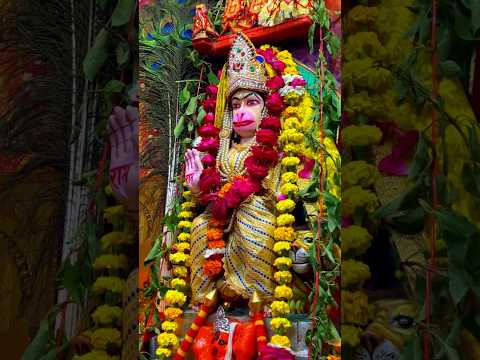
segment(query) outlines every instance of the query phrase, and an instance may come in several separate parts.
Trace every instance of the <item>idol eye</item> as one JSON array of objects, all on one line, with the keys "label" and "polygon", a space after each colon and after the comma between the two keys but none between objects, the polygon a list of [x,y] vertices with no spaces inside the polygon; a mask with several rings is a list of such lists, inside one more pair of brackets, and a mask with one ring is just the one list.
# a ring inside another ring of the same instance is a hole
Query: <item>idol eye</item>
[{"label": "idol eye", "polygon": [[259,104],[259,101],[256,99],[250,99],[252,100],[248,100],[247,103],[248,106],[255,106]]},{"label": "idol eye", "polygon": [[236,109],[240,108],[240,104],[238,103],[233,103],[232,107],[234,108],[232,109]]},{"label": "idol eye", "polygon": [[415,321],[412,317],[404,315],[396,315],[391,322],[392,326],[399,328],[406,329],[413,328],[411,327],[415,326]]}]

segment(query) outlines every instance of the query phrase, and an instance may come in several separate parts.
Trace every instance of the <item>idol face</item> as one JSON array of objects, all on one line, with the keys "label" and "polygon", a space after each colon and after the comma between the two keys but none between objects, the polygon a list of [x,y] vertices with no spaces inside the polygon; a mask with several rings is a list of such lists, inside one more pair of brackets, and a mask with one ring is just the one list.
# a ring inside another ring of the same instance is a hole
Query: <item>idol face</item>
[{"label": "idol face", "polygon": [[231,106],[233,110],[233,129],[237,135],[238,135],[242,138],[250,138],[254,136],[262,118],[262,114],[265,104],[263,98],[256,92],[249,90],[241,89],[233,94],[231,100]]}]

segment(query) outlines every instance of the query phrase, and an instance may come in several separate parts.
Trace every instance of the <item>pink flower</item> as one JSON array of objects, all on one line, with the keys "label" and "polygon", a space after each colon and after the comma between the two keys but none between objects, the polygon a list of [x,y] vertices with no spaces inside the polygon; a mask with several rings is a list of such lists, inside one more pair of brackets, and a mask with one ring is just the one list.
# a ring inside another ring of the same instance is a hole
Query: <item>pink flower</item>
[{"label": "pink flower", "polygon": [[209,123],[209,124],[202,125],[198,130],[198,134],[202,137],[217,137],[219,133],[220,129]]},{"label": "pink flower", "polygon": [[283,194],[279,194],[277,197],[277,201],[286,200],[288,197],[287,196]]},{"label": "pink flower", "polygon": [[217,85],[213,84],[211,84],[206,87],[206,93],[208,97],[216,97],[218,90],[218,89]]},{"label": "pink flower", "polygon": [[203,123],[206,124],[213,124],[215,120],[215,114],[212,112],[208,112],[205,116],[203,120]]},{"label": "pink flower", "polygon": [[217,72],[217,78],[220,79],[221,79],[222,74],[222,70],[224,69],[220,68]]},{"label": "pink flower", "polygon": [[342,217],[341,220],[341,226],[342,228],[346,228],[354,224],[353,218],[349,217]]},{"label": "pink flower", "polygon": [[274,116],[268,116],[263,119],[262,120],[260,126],[263,129],[269,129],[275,132],[276,133],[278,133],[281,128],[281,123],[278,117]]},{"label": "pink flower", "polygon": [[272,64],[272,68],[278,73],[282,73],[283,72],[285,68],[285,64],[283,62],[279,60],[274,60]]},{"label": "pink flower", "polygon": [[256,140],[260,143],[264,145],[272,147],[277,145],[277,141],[278,137],[276,132],[272,130],[268,129],[259,129],[256,134]]},{"label": "pink flower", "polygon": [[257,52],[258,54],[263,56],[265,60],[268,64],[272,64],[273,63],[275,59],[275,55],[272,49],[270,48],[269,48],[265,50],[258,49]]},{"label": "pink flower", "polygon": [[204,165],[208,167],[212,166],[214,165],[216,161],[215,157],[210,154],[206,154],[208,155],[203,156],[201,160]]},{"label": "pink flower", "polygon": [[294,360],[295,356],[288,350],[283,348],[279,348],[268,345],[267,345],[265,346],[264,346],[260,349],[259,354],[258,360]]},{"label": "pink flower", "polygon": [[283,98],[277,93],[273,93],[268,96],[266,101],[266,105],[268,109],[272,114],[276,115],[280,115],[284,108]]},{"label": "pink flower", "polygon": [[253,179],[251,178],[239,178],[234,181],[233,185],[235,189],[238,189],[238,191],[243,199],[245,199],[250,195],[259,191],[260,191],[261,187],[259,183]]},{"label": "pink flower", "polygon": [[150,4],[151,1],[149,0],[139,0],[139,8],[142,9],[146,6]]},{"label": "pink flower", "polygon": [[228,208],[232,209],[238,207],[240,204],[244,199],[241,195],[239,189],[234,187],[224,195],[224,198],[226,202]]},{"label": "pink flower", "polygon": [[267,79],[266,85],[268,88],[274,91],[276,91],[285,85],[284,81],[282,77],[278,75],[277,75],[272,78],[268,80]]},{"label": "pink flower", "polygon": [[219,142],[218,139],[210,138],[203,138],[199,145],[198,144],[196,148],[201,152],[205,152],[214,153],[218,150],[219,146]]},{"label": "pink flower", "polygon": [[302,87],[306,85],[306,83],[304,79],[296,78],[294,80],[293,78],[293,82],[292,80],[290,84],[292,87],[302,86]]},{"label": "pink flower", "polygon": [[266,177],[269,171],[270,166],[264,164],[258,163],[257,158],[256,160],[254,156],[249,156],[245,161],[245,166],[251,177],[258,179],[262,179]]},{"label": "pink flower", "polygon": [[228,213],[227,201],[223,198],[217,198],[212,207],[212,214],[214,218],[223,220],[227,219]]},{"label": "pink flower", "polygon": [[299,172],[298,176],[305,179],[309,179],[312,173],[313,167],[314,169],[315,162],[313,159],[309,159],[305,157],[303,157],[303,169]]},{"label": "pink flower", "polygon": [[203,169],[201,176],[200,175],[199,185],[201,192],[208,194],[217,191],[221,183],[221,178],[219,172],[214,168]]},{"label": "pink flower", "polygon": [[212,98],[208,98],[203,101],[203,106],[205,110],[205,111],[210,112],[215,112],[216,104],[216,100]]}]

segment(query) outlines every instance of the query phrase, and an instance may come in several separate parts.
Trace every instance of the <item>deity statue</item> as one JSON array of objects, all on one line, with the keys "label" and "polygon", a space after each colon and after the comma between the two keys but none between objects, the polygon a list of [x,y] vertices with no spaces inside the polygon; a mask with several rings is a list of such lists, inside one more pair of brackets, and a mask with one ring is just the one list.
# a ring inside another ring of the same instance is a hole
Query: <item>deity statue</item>
[{"label": "deity statue", "polygon": [[[222,278],[214,279],[205,275],[202,265],[205,259],[210,257],[216,249],[209,249],[208,244],[207,228],[212,217],[212,208],[208,206],[206,211],[193,220],[191,232],[191,277],[192,299],[194,303],[200,302],[206,294],[215,288],[219,289],[225,299],[249,299],[255,290],[266,300],[272,299],[275,285],[274,276],[274,241],[275,217],[274,212],[275,200],[279,184],[280,167],[275,158],[268,172],[261,182],[261,186],[242,201],[228,220],[226,243],[223,262],[224,273]],[[224,116],[222,120],[220,135],[220,145],[217,157],[216,168],[220,174],[222,185],[234,182],[240,176],[247,174],[246,158],[257,148],[256,134],[262,120],[269,116],[264,99],[269,91],[266,85],[266,79],[264,59],[256,53],[255,47],[241,32],[234,41],[229,57],[226,73],[227,80]],[[186,152],[186,179],[192,194],[200,196],[200,187],[203,168],[199,151],[194,149]],[[247,180],[245,185],[250,186]]]},{"label": "deity statue", "polygon": [[207,38],[210,36],[214,37],[218,37],[219,35],[214,29],[214,27],[208,17],[208,11],[205,3],[201,3],[196,5],[195,11],[195,15],[193,19],[193,33],[192,38],[193,40],[203,38]]}]

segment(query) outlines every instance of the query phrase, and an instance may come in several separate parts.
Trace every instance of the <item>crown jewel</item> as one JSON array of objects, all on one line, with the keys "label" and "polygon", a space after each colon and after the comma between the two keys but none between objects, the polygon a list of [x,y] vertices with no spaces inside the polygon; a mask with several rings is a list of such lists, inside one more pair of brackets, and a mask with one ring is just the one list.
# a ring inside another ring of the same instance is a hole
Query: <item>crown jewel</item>
[{"label": "crown jewel", "polygon": [[265,84],[266,83],[265,70],[265,63],[264,59],[261,55],[257,55],[255,47],[251,42],[244,34],[239,32],[233,42],[228,61],[228,96],[232,95],[237,89],[248,89],[257,91],[268,92],[268,89]]}]

